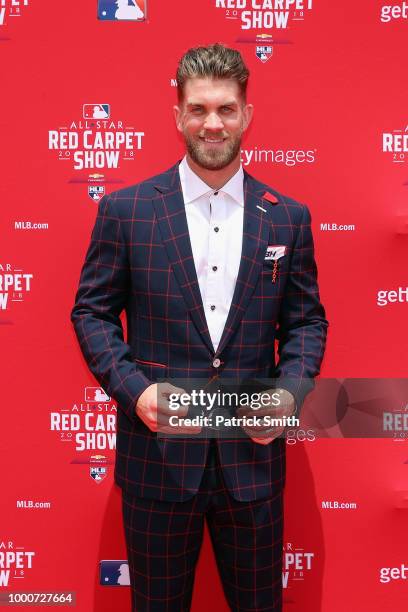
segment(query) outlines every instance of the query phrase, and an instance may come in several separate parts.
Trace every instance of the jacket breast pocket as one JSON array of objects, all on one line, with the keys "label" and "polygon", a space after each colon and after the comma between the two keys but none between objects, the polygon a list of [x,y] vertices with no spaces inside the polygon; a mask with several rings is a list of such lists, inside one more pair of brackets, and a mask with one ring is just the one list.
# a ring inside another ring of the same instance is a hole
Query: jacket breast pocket
[{"label": "jacket breast pocket", "polygon": [[274,262],[272,261],[265,261],[262,266],[261,270],[261,274],[270,274],[272,271],[274,266]]},{"label": "jacket breast pocket", "polygon": [[288,273],[288,269],[289,263],[288,254],[275,259],[264,260],[262,264],[261,271],[261,277],[264,282],[269,282],[273,285],[277,285],[281,286],[286,279]]}]

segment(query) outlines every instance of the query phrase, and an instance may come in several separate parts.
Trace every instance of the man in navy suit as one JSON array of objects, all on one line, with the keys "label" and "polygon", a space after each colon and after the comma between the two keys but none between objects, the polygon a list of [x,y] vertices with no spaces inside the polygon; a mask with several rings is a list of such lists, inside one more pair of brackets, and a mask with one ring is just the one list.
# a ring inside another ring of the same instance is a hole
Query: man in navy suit
[{"label": "man in navy suit", "polygon": [[[97,381],[118,403],[115,481],[122,489],[123,514],[134,611],[189,611],[194,577],[206,520],[228,605],[233,610],[281,611],[282,607],[282,573],[283,491],[285,480],[285,440],[280,429],[246,429],[243,437],[210,439],[199,435],[200,427],[186,427],[183,437],[157,435],[170,414],[166,394],[183,386],[155,383],[159,378],[209,380],[274,378],[282,416],[297,413],[319,370],[325,347],[327,322],[320,302],[308,208],[251,177],[240,164],[241,138],[252,120],[253,108],[245,99],[249,72],[238,52],[218,44],[189,50],[178,63],[178,105],[174,107],[176,125],[187,145],[185,158],[160,175],[101,199],[71,317],[84,356]],[[125,343],[120,316],[125,309],[127,320],[127,339]],[[275,339],[278,343],[279,360],[275,363]]]}]

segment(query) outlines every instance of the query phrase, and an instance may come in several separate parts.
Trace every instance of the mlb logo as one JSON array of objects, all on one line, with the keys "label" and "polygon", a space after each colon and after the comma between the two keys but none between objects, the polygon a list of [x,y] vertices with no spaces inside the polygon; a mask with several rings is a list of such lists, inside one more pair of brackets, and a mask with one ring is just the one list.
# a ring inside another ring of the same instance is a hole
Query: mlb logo
[{"label": "mlb logo", "polygon": [[103,20],[115,21],[119,20],[140,21],[144,21],[146,18],[147,4],[147,0],[98,0],[98,19]]},{"label": "mlb logo", "polygon": [[107,474],[107,469],[106,467],[98,466],[91,466],[90,469],[90,475],[93,480],[98,484],[104,480]]},{"label": "mlb logo", "polygon": [[127,560],[100,560],[100,584],[106,586],[130,586],[130,582],[128,562]]},{"label": "mlb logo", "polygon": [[103,196],[105,192],[105,187],[101,185],[91,185],[89,186],[88,187],[88,194],[91,199],[96,202],[100,202],[99,201]]},{"label": "mlb logo", "polygon": [[104,390],[100,387],[85,387],[85,402],[107,402],[111,400],[110,396],[106,394]]},{"label": "mlb logo", "polygon": [[255,51],[256,55],[260,61],[264,63],[268,61],[272,56],[273,52],[273,47],[271,46],[256,46],[256,50]]},{"label": "mlb logo", "polygon": [[96,103],[92,104],[83,104],[83,119],[106,119],[110,117],[110,104],[105,104]]}]

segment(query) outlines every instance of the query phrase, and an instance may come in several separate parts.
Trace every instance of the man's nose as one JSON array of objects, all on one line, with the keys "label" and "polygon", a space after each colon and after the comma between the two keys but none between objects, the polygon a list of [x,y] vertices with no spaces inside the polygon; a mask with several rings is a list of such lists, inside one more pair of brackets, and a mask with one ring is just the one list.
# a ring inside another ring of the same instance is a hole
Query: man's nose
[{"label": "man's nose", "polygon": [[210,113],[206,118],[204,125],[205,130],[206,129],[213,130],[219,130],[223,128],[223,123],[221,119],[217,113]]}]

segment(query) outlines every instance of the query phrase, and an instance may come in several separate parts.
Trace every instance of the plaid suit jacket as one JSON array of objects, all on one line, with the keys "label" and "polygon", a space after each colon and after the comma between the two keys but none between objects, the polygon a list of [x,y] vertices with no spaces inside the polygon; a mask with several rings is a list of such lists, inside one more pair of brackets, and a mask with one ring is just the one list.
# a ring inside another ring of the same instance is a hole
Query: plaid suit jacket
[{"label": "plaid suit jacket", "polygon": [[[198,489],[206,461],[209,441],[202,438],[160,438],[148,429],[134,412],[139,395],[159,377],[210,378],[216,374],[228,378],[277,377],[280,385],[293,392],[299,409],[305,395],[313,386],[313,378],[318,374],[325,347],[327,323],[319,297],[309,210],[244,173],[244,224],[241,263],[230,310],[218,349],[214,352],[207,325],[192,253],[178,169],[178,163],[166,172],[136,185],[115,192],[101,199],[80,279],[71,318],[85,360],[98,382],[118,403],[115,482],[128,492],[144,497],[172,501],[183,501],[193,496]],[[272,496],[285,482],[285,439],[278,439],[268,445],[259,445],[248,438],[216,440],[225,484],[235,500],[246,501]],[[280,259],[276,280],[272,283],[271,262],[265,261],[267,245],[286,245],[286,255]],[[127,317],[127,343],[124,338],[120,315],[124,309]],[[275,361],[275,338],[279,341],[277,365]],[[213,365],[215,357],[222,363],[217,369]]]}]

